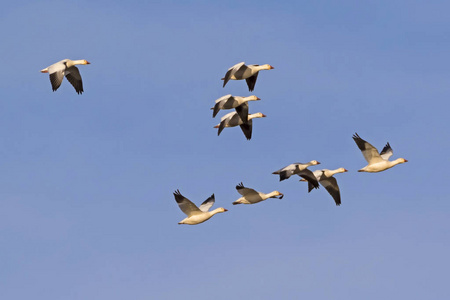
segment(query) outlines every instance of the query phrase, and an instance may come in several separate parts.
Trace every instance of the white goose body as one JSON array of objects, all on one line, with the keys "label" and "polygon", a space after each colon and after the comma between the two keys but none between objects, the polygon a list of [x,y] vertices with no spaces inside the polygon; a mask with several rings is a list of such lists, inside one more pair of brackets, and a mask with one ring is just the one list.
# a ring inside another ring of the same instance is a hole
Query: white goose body
[{"label": "white goose body", "polygon": [[[314,175],[321,185],[325,187],[328,192],[333,198],[338,207],[341,203],[340,190],[336,179],[332,176],[339,173],[348,172],[345,168],[337,168],[339,169],[331,170],[325,169],[321,170],[317,170],[313,172]],[[308,182],[308,193],[315,187],[311,183]],[[302,179],[299,181],[307,181],[306,179]]]},{"label": "white goose body", "polygon": [[267,116],[261,113],[260,112],[248,115],[248,121],[244,122],[238,114],[237,112],[232,112],[225,115],[221,118],[221,123],[213,127],[218,129],[218,135],[221,135],[220,134],[224,128],[240,126],[244,134],[248,140],[250,140],[252,135],[252,119],[257,118],[262,118]]},{"label": "white goose body", "polygon": [[366,141],[359,137],[359,136],[356,132],[353,136],[353,138],[358,147],[361,151],[364,157],[369,164],[357,172],[369,172],[374,173],[383,171],[393,167],[394,166],[402,163],[409,162],[403,158],[399,158],[393,161],[388,160],[393,154],[393,150],[388,142],[379,154],[378,150],[375,147]]},{"label": "white goose body", "polygon": [[255,190],[250,188],[244,187],[243,183],[241,182],[240,184],[236,186],[236,190],[243,196],[232,203],[233,205],[242,204],[254,204],[265,200],[271,198],[276,198],[280,195],[279,199],[283,199],[283,194],[278,191],[273,191],[267,194],[259,192]]},{"label": "white goose body", "polygon": [[78,94],[82,94],[84,90],[83,89],[82,79],[80,73],[78,69],[75,65],[82,65],[91,64],[85,60],[76,60],[64,59],[46,68],[41,70],[42,73],[49,73],[51,83],[53,91],[56,91],[60,86],[65,75],[67,79],[75,89]]},{"label": "white goose body", "polygon": [[248,85],[249,91],[253,91],[257,78],[259,71],[264,70],[269,70],[275,68],[268,64],[260,65],[245,65],[245,62],[242,62],[235,65],[229,69],[226,74],[222,80],[224,80],[223,88],[229,80],[241,80],[245,79]]},{"label": "white goose body", "polygon": [[214,118],[221,109],[231,109],[235,108],[242,121],[247,122],[248,120],[248,102],[253,101],[262,100],[254,95],[246,97],[237,96],[233,96],[230,94],[224,96],[220,98],[215,101],[216,105],[212,108],[213,110],[213,116]]},{"label": "white goose body", "polygon": [[226,212],[227,210],[222,207],[216,209],[212,211],[209,211],[215,201],[214,193],[198,207],[188,199],[185,198],[178,190],[174,192],[174,197],[180,208],[180,209],[188,216],[177,224],[197,225],[204,222],[208,220],[213,216],[218,213]]},{"label": "white goose body", "polygon": [[218,213],[223,213],[221,212],[228,211],[223,208],[218,208],[216,209],[211,211],[205,212],[201,214],[193,215],[189,217],[187,217],[178,223],[179,224],[196,225],[204,222],[208,220],[213,216]]}]

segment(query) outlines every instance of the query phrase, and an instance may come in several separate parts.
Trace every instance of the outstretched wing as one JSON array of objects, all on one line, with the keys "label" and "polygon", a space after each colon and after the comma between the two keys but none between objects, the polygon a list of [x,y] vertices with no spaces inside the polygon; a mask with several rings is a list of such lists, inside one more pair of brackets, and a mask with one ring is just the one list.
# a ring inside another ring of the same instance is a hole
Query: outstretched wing
[{"label": "outstretched wing", "polygon": [[[317,170],[313,172],[313,174],[318,181],[320,182],[320,180],[324,172],[323,170]],[[312,183],[308,181],[308,189],[308,193],[312,191],[315,187]],[[308,180],[304,179],[305,180],[307,181]]]},{"label": "outstretched wing", "polygon": [[244,123],[248,122],[248,111],[249,109],[248,104],[249,103],[245,102],[244,103],[236,107],[235,109],[237,113],[241,119]]},{"label": "outstretched wing", "polygon": [[197,206],[188,199],[183,196],[179,191],[180,190],[176,190],[174,193],[174,197],[180,208],[188,217],[198,214],[202,213]]},{"label": "outstretched wing", "polygon": [[383,159],[378,152],[378,150],[372,145],[366,141],[359,137],[359,136],[356,132],[353,136],[353,138],[355,142],[361,151],[368,164],[372,164],[377,163],[383,161]]},{"label": "outstretched wing", "polygon": [[248,140],[250,140],[252,136],[252,120],[249,120],[249,121],[240,125],[240,127],[247,139]]},{"label": "outstretched wing", "polygon": [[257,193],[254,189],[248,188],[244,186],[242,182],[240,184],[236,185],[236,190],[243,196],[244,196],[250,193]]},{"label": "outstretched wing", "polygon": [[319,184],[317,180],[312,171],[308,170],[309,169],[305,169],[296,174],[308,181],[308,183],[312,184],[314,188],[319,188]]},{"label": "outstretched wing", "polygon": [[233,98],[231,94],[229,94],[224,96],[223,96],[215,101],[216,104],[215,105],[212,109],[213,109],[213,117],[215,117],[219,111],[223,108],[224,104],[229,100]]},{"label": "outstretched wing", "polygon": [[237,72],[241,67],[245,65],[245,62],[242,62],[235,65],[229,69],[228,70],[223,79],[224,80],[223,87],[225,87],[225,86],[235,72]]},{"label": "outstretched wing", "polygon": [[388,160],[393,154],[393,150],[390,145],[388,142],[382,150],[380,154],[381,158],[385,160]]},{"label": "outstretched wing", "polygon": [[320,182],[325,188],[328,192],[333,198],[337,206],[338,206],[341,204],[341,200],[339,187],[337,183],[337,180],[333,177],[327,177],[327,178],[320,181]]},{"label": "outstretched wing", "polygon": [[83,88],[82,79],[78,69],[76,66],[72,66],[66,70],[65,75],[67,79],[72,85],[75,89],[78,94],[82,94],[83,92]]},{"label": "outstretched wing", "polygon": [[207,212],[212,207],[215,202],[215,197],[213,193],[209,198],[202,203],[199,208],[202,212]]},{"label": "outstretched wing", "polygon": [[59,88],[63,80],[64,76],[64,72],[65,71],[61,70],[50,74],[49,75],[52,87],[52,90],[55,91]]},{"label": "outstretched wing", "polygon": [[257,72],[257,73],[250,77],[246,79],[247,84],[250,92],[252,92],[254,89],[259,72]]}]

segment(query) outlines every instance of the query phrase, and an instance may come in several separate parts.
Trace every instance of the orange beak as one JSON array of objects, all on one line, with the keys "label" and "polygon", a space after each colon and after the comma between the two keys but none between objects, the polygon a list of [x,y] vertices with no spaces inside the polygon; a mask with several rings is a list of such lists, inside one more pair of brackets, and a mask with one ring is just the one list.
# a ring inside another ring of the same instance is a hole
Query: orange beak
[{"label": "orange beak", "polygon": [[228,210],[224,208],[225,213],[227,210],[228,212]]},{"label": "orange beak", "polygon": [[274,67],[270,65],[270,69],[274,69]]},{"label": "orange beak", "polygon": [[344,172],[348,172],[348,170],[346,169],[344,169]]},{"label": "orange beak", "polygon": [[268,117],[264,114],[262,114],[262,117]]},{"label": "orange beak", "polygon": [[257,100],[261,100],[258,96],[256,99]]},{"label": "orange beak", "polygon": [[212,128],[219,128],[219,125],[217,125]]},{"label": "orange beak", "polygon": [[90,64],[90,62],[86,61],[86,64]]}]

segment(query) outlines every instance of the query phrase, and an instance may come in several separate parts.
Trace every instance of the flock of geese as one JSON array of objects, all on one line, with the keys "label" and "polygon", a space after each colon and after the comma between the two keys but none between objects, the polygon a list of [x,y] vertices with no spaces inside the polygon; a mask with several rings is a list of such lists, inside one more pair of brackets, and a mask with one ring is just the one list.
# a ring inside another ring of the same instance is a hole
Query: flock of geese
[{"label": "flock of geese", "polygon": [[[253,95],[247,97],[233,96],[229,94],[216,100],[213,108],[213,118],[222,110],[234,109],[236,110],[223,116],[219,124],[213,128],[218,128],[218,136],[224,128],[240,126],[246,138],[250,141],[252,134],[252,119],[267,117],[261,113],[248,114],[250,101],[256,101],[261,99]],[[301,177],[300,181],[308,182],[308,193],[322,185],[332,197],[337,205],[341,204],[340,190],[336,180],[333,175],[349,171],[344,168],[333,170],[326,169],[311,171],[307,167],[321,164],[317,161],[313,160],[307,163],[293,163],[272,173],[279,176],[280,181],[285,180],[296,174]],[[374,173],[384,171],[398,164],[408,162],[403,157],[389,162],[389,158],[393,155],[393,150],[388,142],[380,152],[372,145],[355,133],[353,139],[369,165],[357,171]],[[52,90],[56,91],[62,83],[64,76],[71,84],[79,95],[84,92],[81,75],[76,65],[91,64],[85,60],[76,60],[64,59],[42,70],[41,73],[49,73]],[[178,224],[196,225],[206,221],[216,214],[228,211],[222,207],[209,211],[215,202],[214,193],[198,207],[192,202],[181,194],[179,190],[175,190],[174,197],[180,209],[188,216]],[[229,68],[224,77],[223,88],[231,80],[246,80],[250,92],[254,90],[259,71],[274,69],[271,65],[245,65],[244,61]],[[233,205],[242,204],[254,204],[270,198],[282,199],[284,195],[277,190],[266,194],[244,186],[242,182],[235,187],[241,197],[232,203]]]}]

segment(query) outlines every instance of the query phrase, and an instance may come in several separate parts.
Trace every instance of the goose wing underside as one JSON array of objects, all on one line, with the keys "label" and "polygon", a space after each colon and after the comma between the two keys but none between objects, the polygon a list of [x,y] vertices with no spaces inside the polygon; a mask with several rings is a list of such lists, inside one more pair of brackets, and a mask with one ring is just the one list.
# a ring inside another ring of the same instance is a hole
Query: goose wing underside
[{"label": "goose wing underside", "polygon": [[320,182],[325,188],[328,192],[333,198],[337,206],[339,206],[341,203],[340,191],[337,181],[334,177],[329,177],[325,179],[320,181]]},{"label": "goose wing underside", "polygon": [[213,193],[212,195],[201,204],[199,208],[202,212],[207,212],[212,207],[215,202],[215,197]]}]

